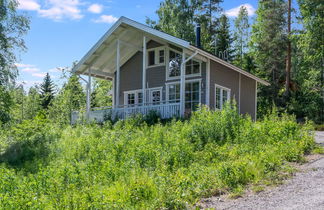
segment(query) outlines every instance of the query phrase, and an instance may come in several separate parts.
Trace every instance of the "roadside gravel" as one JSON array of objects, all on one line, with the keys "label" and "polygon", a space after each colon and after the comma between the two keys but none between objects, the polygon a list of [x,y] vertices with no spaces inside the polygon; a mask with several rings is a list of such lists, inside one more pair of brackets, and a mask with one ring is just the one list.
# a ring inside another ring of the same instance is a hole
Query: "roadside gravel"
[{"label": "roadside gravel", "polygon": [[[280,186],[265,190],[257,194],[249,193],[237,199],[230,199],[225,196],[208,198],[203,200],[199,205],[202,208],[229,209],[273,209],[298,210],[302,209],[313,210],[324,210],[324,155],[314,155],[309,162],[300,167],[301,171],[297,173],[293,178],[286,181]],[[316,132],[316,142],[322,146],[324,146],[324,132]]]}]

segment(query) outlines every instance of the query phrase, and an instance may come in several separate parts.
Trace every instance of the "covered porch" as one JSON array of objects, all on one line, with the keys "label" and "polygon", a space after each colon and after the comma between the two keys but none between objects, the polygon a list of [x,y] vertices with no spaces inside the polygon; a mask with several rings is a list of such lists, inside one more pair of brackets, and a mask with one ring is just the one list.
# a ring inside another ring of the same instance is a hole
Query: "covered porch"
[{"label": "covered porch", "polygon": [[[122,119],[138,114],[146,115],[151,111],[157,112],[162,118],[183,117],[185,112],[185,63],[197,55],[197,52],[189,51],[186,47],[191,46],[188,42],[158,31],[149,27],[126,18],[120,18],[109,30],[80,61],[73,69],[73,72],[79,75],[81,79],[86,83],[86,92],[87,96],[86,105],[86,110],[83,114],[76,111],[72,112],[71,122],[74,123],[83,118],[89,121],[94,121],[103,122],[105,118]],[[180,100],[176,101],[169,101],[160,99],[160,101],[148,100],[149,94],[151,94],[147,85],[146,73],[147,69],[147,43],[152,40],[162,43],[169,43],[182,49],[180,77]],[[120,85],[121,84],[120,77],[121,67],[133,56],[138,52],[143,54],[141,64],[142,69],[141,88],[141,101],[137,100],[137,104],[127,105],[123,104],[120,95],[121,90]],[[112,96],[112,107],[107,107],[91,108],[91,89],[92,77],[95,77],[112,81],[113,85]],[[86,78],[81,77],[81,75],[86,75]]]}]

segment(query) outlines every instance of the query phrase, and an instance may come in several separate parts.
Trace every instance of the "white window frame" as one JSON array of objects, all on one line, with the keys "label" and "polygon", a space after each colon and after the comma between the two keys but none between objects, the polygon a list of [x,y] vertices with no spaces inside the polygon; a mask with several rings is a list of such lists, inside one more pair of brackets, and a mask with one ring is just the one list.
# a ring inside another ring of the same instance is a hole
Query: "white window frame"
[{"label": "white window frame", "polygon": [[[147,49],[146,58],[147,58],[146,61],[146,68],[150,68],[154,67],[161,66],[165,65],[166,61],[166,51],[167,51],[165,46],[160,46],[162,47],[158,47]],[[153,51],[155,52],[155,56],[154,58],[155,64],[153,65],[149,65],[149,52],[152,52]],[[159,56],[159,51],[160,51],[163,50],[164,52],[164,62],[162,63],[159,62],[160,54]]]},{"label": "white window frame", "polygon": [[[136,90],[124,91],[124,105],[125,105],[129,106],[127,105],[136,106],[140,105],[143,103],[139,104],[138,101],[138,93],[142,93],[142,89],[138,89]],[[135,94],[135,103],[133,104],[128,104],[128,94]],[[143,101],[143,97],[142,95],[142,99]]]},{"label": "white window frame", "polygon": [[[181,55],[182,57],[182,52],[179,51],[173,48],[167,47],[166,48],[165,52],[166,59],[165,57],[166,65],[166,81],[174,80],[179,79],[180,79],[180,76],[176,76],[170,77],[169,74],[169,64],[170,60],[169,55],[169,51],[171,50]],[[197,59],[190,59],[199,63],[199,73],[193,74],[186,74],[185,77],[186,78],[197,77],[201,77],[202,67],[202,61]],[[186,73],[186,69],[185,69],[185,73]],[[186,56],[187,58],[187,53]],[[185,67],[186,68],[186,64]],[[181,69],[180,70],[181,72]]]},{"label": "white window frame", "polygon": [[[194,79],[186,80],[185,83],[186,84],[188,83],[199,82],[199,102],[201,105],[201,92],[202,94],[201,90],[202,86],[201,88],[201,83],[202,79],[200,78],[198,79]],[[169,102],[169,85],[176,84],[180,84],[180,81],[177,81],[173,82],[167,82],[166,85],[166,100],[168,104]]]},{"label": "white window frame", "polygon": [[153,87],[155,88],[150,88],[148,89],[149,95],[149,100],[151,105],[153,105],[153,101],[152,92],[155,91],[159,91],[160,93],[160,103],[164,102],[163,101],[162,91],[163,87]]},{"label": "white window frame", "polygon": [[[214,101],[214,108],[217,110],[222,110],[223,108],[223,90],[226,90],[227,92],[227,101],[230,101],[231,99],[231,89],[217,84],[215,84]],[[216,89],[219,88],[221,90],[220,93],[220,109],[216,108]]]}]

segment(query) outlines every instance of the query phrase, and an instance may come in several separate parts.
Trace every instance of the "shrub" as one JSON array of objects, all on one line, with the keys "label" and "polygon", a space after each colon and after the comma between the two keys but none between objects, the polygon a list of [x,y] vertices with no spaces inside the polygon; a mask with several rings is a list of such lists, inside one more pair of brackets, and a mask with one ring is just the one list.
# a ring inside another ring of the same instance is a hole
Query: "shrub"
[{"label": "shrub", "polygon": [[[26,121],[13,127],[7,131],[0,131],[1,160],[0,169],[0,208],[21,208],[96,209],[100,208],[147,209],[155,209],[159,208],[176,209],[189,208],[202,197],[213,195],[220,192],[228,191],[238,196],[243,190],[246,184],[275,179],[287,161],[301,161],[305,153],[309,153],[314,147],[311,124],[300,125],[296,123],[294,117],[284,114],[279,117],[275,110],[261,121],[253,122],[250,118],[238,115],[236,109],[229,104],[221,111],[211,111],[206,108],[202,108],[193,114],[191,118],[184,121],[174,120],[161,124],[153,113],[146,121],[140,116],[114,123],[107,122],[102,125],[91,124],[77,125],[73,128],[69,126],[63,127],[49,123],[46,119],[38,118],[32,121]],[[5,155],[7,150],[20,142],[19,146],[22,150],[11,157]],[[36,165],[38,170],[27,170],[31,165]]]}]

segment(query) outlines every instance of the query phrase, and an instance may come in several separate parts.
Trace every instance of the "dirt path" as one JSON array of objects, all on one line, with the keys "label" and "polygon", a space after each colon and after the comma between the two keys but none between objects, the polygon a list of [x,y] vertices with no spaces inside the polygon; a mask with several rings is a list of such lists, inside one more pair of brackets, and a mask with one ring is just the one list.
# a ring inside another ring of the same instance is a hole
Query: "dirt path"
[{"label": "dirt path", "polygon": [[[324,155],[318,155],[312,158],[313,160],[302,166],[302,172],[297,173],[292,179],[287,180],[284,184],[274,188],[266,190],[257,194],[249,194],[237,199],[228,199],[224,197],[214,197],[204,200],[200,206],[204,208],[227,209],[278,209],[278,210],[287,209],[291,210],[294,209],[320,210],[324,210]],[[324,147],[324,132],[316,132],[316,142]]]}]

